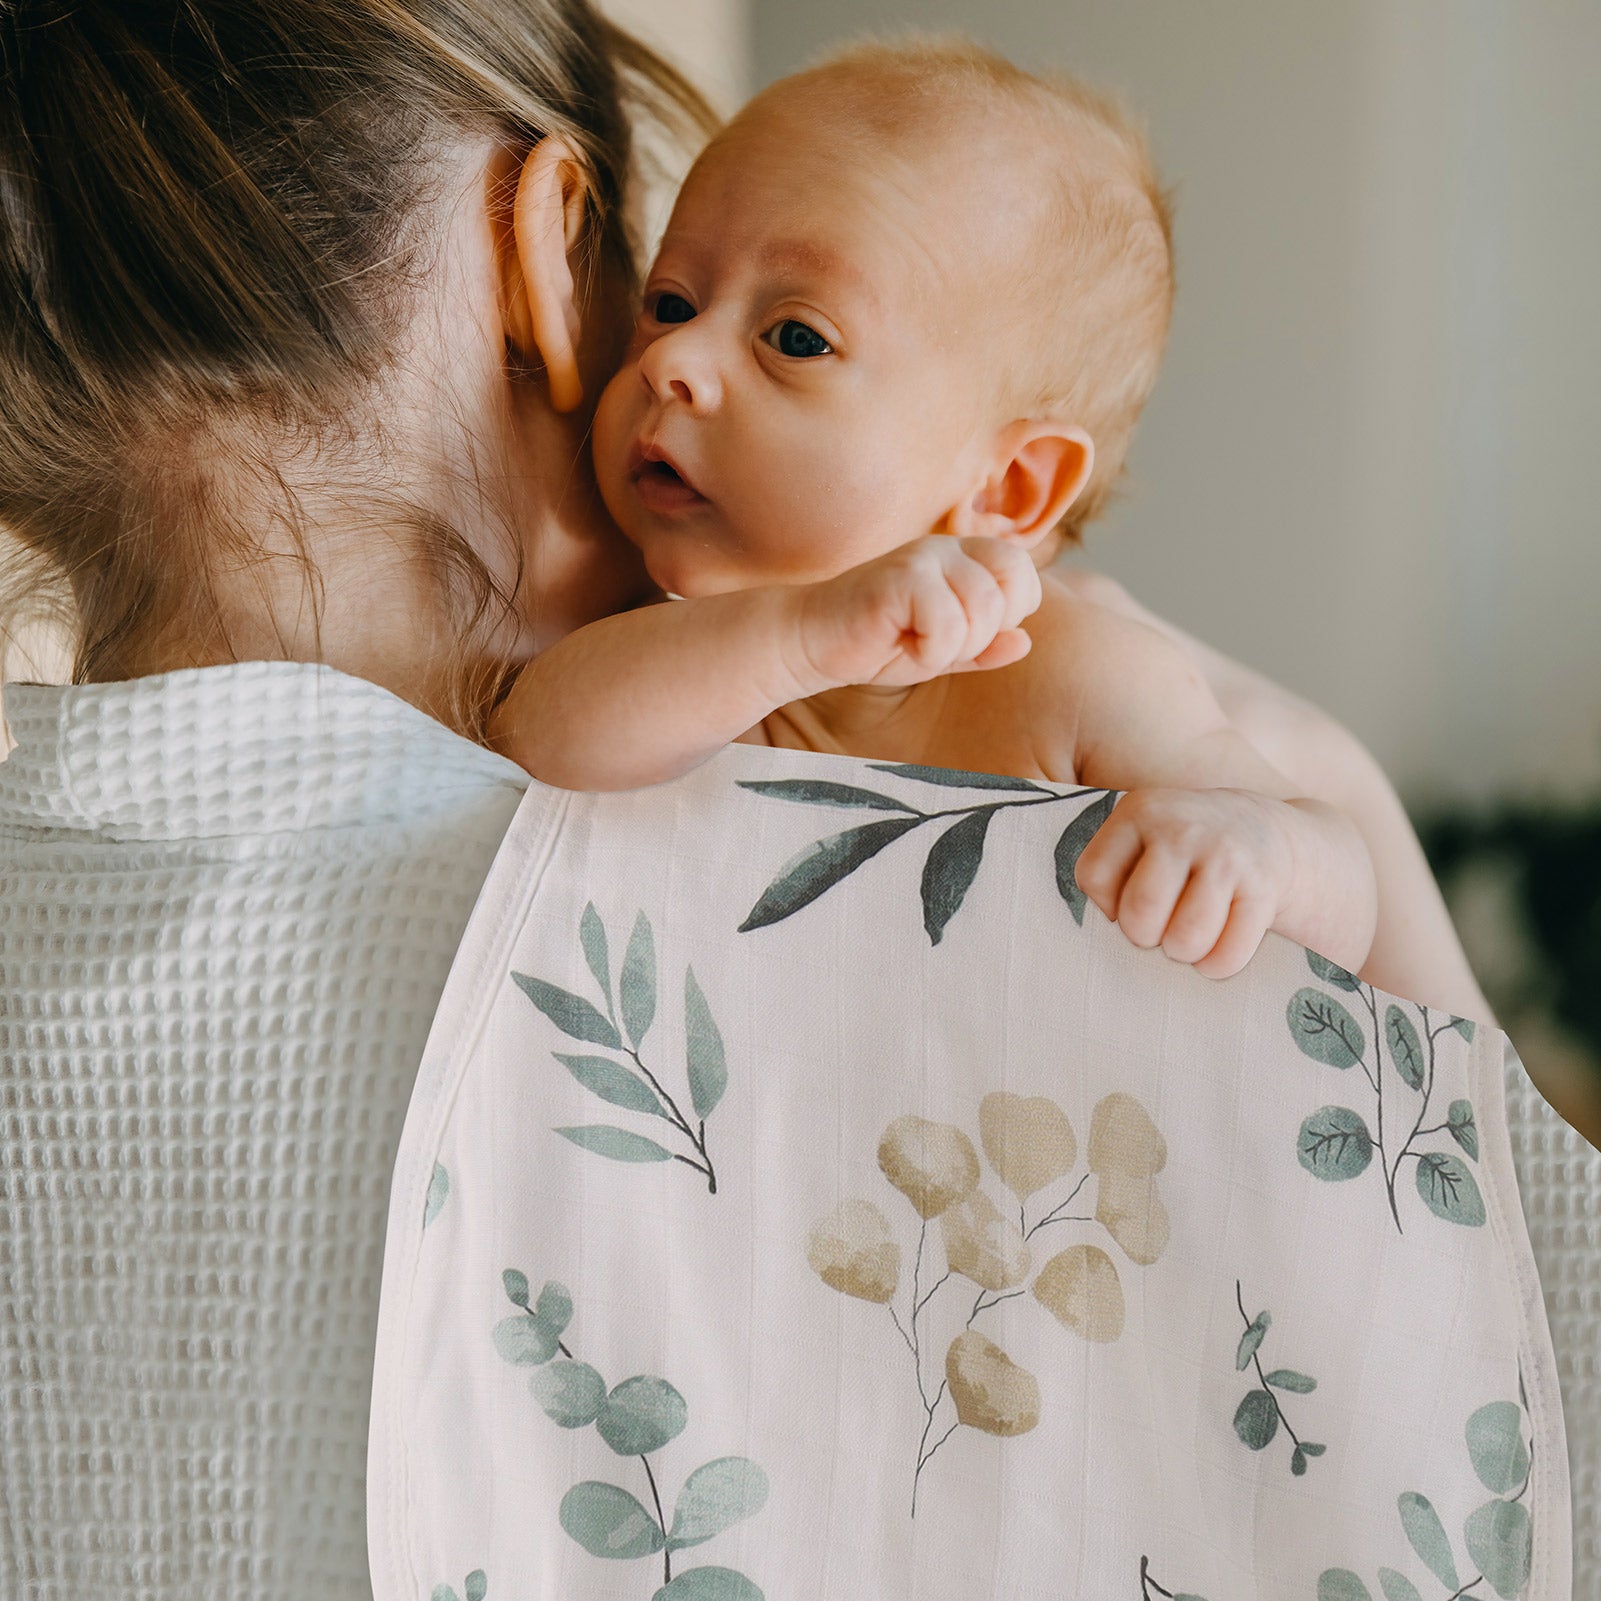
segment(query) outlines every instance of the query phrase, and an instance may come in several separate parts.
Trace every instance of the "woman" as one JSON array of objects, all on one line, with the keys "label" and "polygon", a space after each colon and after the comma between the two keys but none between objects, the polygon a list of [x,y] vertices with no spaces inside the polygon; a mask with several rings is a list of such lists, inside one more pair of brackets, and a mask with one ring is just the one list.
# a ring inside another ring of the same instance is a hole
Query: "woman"
[{"label": "woman", "polygon": [[[9,1203],[1,1256],[0,1590],[98,1596],[368,1594],[363,1483],[373,1332],[391,1161],[421,1048],[462,928],[528,778],[482,745],[487,713],[516,666],[564,632],[643,597],[643,573],[602,512],[581,453],[591,403],[619,350],[632,290],[625,93],[691,124],[703,108],[665,67],[577,0],[281,0],[255,10],[180,0],[5,0],[0,6],[0,303],[8,308],[0,380],[0,521],[22,536],[34,581],[68,575],[78,632],[73,687],[12,686],[6,707],[18,748],[0,770],[0,1047]],[[1438,1002],[1486,1015],[1463,962]],[[1274,692],[1255,685],[1235,705],[1271,716]],[[1438,907],[1419,863],[1419,905]]]},{"label": "woman", "polygon": [[363,1487],[371,1349],[391,1159],[425,1035],[457,941],[527,776],[474,741],[505,675],[552,638],[639,598],[643,576],[578,463],[588,409],[629,321],[629,97],[681,123],[703,113],[691,90],[581,0],[279,0],[272,6],[9,1],[0,8],[0,305],[0,521],[23,539],[37,575],[67,573],[80,622],[73,689],[11,686],[5,707],[18,748],[0,770],[0,1071],[6,1118],[0,1593],[111,1596],[367,1596]]}]

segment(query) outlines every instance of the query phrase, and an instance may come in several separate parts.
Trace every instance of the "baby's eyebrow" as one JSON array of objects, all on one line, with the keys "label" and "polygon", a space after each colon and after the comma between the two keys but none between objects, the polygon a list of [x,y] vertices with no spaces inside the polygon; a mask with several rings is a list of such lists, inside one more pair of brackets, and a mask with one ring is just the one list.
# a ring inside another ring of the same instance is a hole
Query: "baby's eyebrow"
[{"label": "baby's eyebrow", "polygon": [[761,251],[762,265],[770,269],[811,272],[827,276],[875,300],[869,282],[861,270],[845,257],[809,241],[796,239],[769,241]]}]

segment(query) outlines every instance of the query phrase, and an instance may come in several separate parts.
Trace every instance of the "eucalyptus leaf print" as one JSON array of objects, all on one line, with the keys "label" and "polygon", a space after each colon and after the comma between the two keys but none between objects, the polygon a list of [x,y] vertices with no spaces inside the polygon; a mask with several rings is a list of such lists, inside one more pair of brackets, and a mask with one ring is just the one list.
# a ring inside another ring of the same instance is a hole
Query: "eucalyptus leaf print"
[{"label": "eucalyptus leaf print", "polygon": [[[1307,952],[1308,967],[1329,989],[1306,985],[1293,994],[1286,1009],[1287,1026],[1298,1051],[1315,1062],[1349,1076],[1345,1082],[1359,1087],[1364,1081],[1374,1098],[1371,1115],[1343,1103],[1325,1105],[1304,1118],[1296,1138],[1300,1166],[1320,1181],[1336,1183],[1358,1179],[1375,1167],[1381,1176],[1396,1229],[1403,1230],[1398,1190],[1403,1163],[1413,1162],[1415,1190],[1428,1213],[1459,1226],[1482,1227],[1487,1219],[1477,1179],[1456,1151],[1423,1148],[1422,1140],[1444,1135],[1470,1160],[1478,1160],[1479,1144],[1474,1109],[1467,1098],[1453,1099],[1443,1121],[1424,1127],[1440,1080],[1442,1036],[1472,1040],[1473,1023],[1411,1002],[1390,1002],[1381,1017],[1374,987],[1315,953]],[[1340,995],[1366,1010],[1367,1027]]]},{"label": "eucalyptus leaf print", "polygon": [[948,790],[968,790],[1010,797],[930,810],[872,789],[812,779],[740,781],[740,787],[762,796],[812,806],[889,814],[822,837],[785,863],[757,900],[738,930],[746,933],[776,924],[809,906],[893,844],[927,824],[949,824],[933,835],[920,882],[923,925],[931,944],[937,946],[979,874],[988,832],[998,813],[1016,808],[1097,799],[1079,810],[1058,841],[1055,854],[1056,882],[1076,923],[1082,923],[1086,901],[1072,874],[1079,854],[1114,806],[1116,793],[1086,787],[1060,792],[1029,780],[904,764],[870,764],[873,770],[899,779]]},{"label": "eucalyptus leaf print", "polygon": [[[1516,1601],[1527,1588],[1532,1565],[1533,1521],[1524,1499],[1532,1479],[1532,1446],[1524,1442],[1524,1408],[1512,1402],[1492,1402],[1472,1413],[1465,1426],[1466,1448],[1476,1476],[1493,1497],[1468,1514],[1461,1534],[1468,1559],[1479,1570],[1464,1583],[1454,1546],[1438,1509],[1428,1497],[1414,1490],[1402,1493],[1396,1505],[1405,1542],[1431,1578],[1420,1585],[1400,1570],[1381,1566],[1377,1576],[1386,1601],[1452,1601],[1471,1596],[1483,1601],[1492,1593],[1505,1601]],[[1343,1601],[1347,1597],[1372,1597],[1360,1576],[1346,1569],[1328,1569],[1319,1577],[1318,1601]]]},{"label": "eucalyptus leaf print", "polygon": [[1116,800],[1116,794],[1108,793],[1084,809],[1067,825],[1058,839],[1054,852],[1054,868],[1058,892],[1067,905],[1075,922],[1082,925],[1089,898],[1076,881],[1076,867],[1079,858],[1093,836],[1110,815]]},{"label": "eucalyptus leaf print", "polygon": [[612,1050],[613,1056],[555,1051],[551,1055],[584,1089],[606,1104],[657,1122],[649,1133],[607,1122],[560,1126],[553,1131],[577,1147],[618,1163],[683,1163],[704,1176],[709,1194],[717,1193],[717,1178],[705,1126],[727,1088],[728,1070],[722,1037],[691,967],[686,969],[684,988],[684,1043],[691,1118],[641,1053],[658,1015],[659,976],[653,929],[644,911],[638,912],[626,947],[614,995],[608,934],[593,903],[581,915],[579,935],[585,962],[601,996],[600,1006],[555,984],[514,971],[510,977],[537,1009],[570,1039]]},{"label": "eucalyptus leaf print", "polygon": [[[921,1473],[960,1427],[1006,1439],[1032,1431],[1041,1418],[1039,1381],[973,1322],[992,1307],[1028,1296],[1075,1336],[1091,1344],[1110,1343],[1123,1333],[1126,1308],[1118,1265],[1101,1245],[1083,1239],[1048,1254],[1041,1231],[1070,1224],[1099,1229],[1138,1267],[1155,1263],[1167,1244],[1169,1225],[1156,1180],[1167,1159],[1166,1140],[1136,1098],[1117,1091],[1094,1108],[1085,1173],[1063,1197],[1050,1194],[1072,1174],[1080,1153],[1077,1136],[1065,1112],[1049,1098],[997,1091],[983,1097],[978,1112],[979,1146],[1001,1190],[987,1189],[978,1147],[965,1128],[908,1113],[885,1127],[877,1148],[878,1170],[915,1217],[916,1243],[904,1247],[888,1212],[867,1198],[849,1197],[813,1225],[806,1242],[806,1260],[823,1283],[842,1295],[886,1309],[893,1332],[908,1353],[924,1423],[913,1456],[911,1510],[915,1518]],[[938,1226],[946,1269],[937,1279],[926,1262],[931,1227]],[[1072,1210],[1090,1180],[1099,1182],[1095,1212]]]},{"label": "eucalyptus leaf print", "polygon": [[425,1201],[423,1225],[425,1229],[437,1218],[448,1197],[450,1189],[450,1181],[448,1172],[443,1165],[435,1162]]},{"label": "eucalyptus leaf print", "polygon": [[621,1562],[663,1556],[661,1583],[651,1595],[717,1601],[764,1601],[762,1590],[746,1576],[726,1567],[694,1567],[673,1575],[673,1556],[677,1551],[704,1544],[762,1510],[770,1493],[767,1475],[754,1461],[738,1456],[717,1457],[696,1467],[683,1482],[670,1524],[664,1513],[659,1472],[652,1459],[684,1433],[688,1422],[688,1402],[670,1382],[655,1375],[635,1375],[609,1387],[596,1368],[578,1359],[563,1338],[575,1313],[571,1296],[562,1284],[547,1281],[530,1307],[530,1282],[522,1270],[507,1268],[502,1275],[502,1288],[519,1313],[495,1325],[492,1342],[503,1359],[517,1366],[534,1366],[529,1389],[543,1413],[559,1427],[572,1432],[592,1426],[613,1457],[639,1462],[646,1500],[627,1487],[600,1479],[585,1479],[565,1492],[556,1514],[562,1530],[594,1557]]},{"label": "eucalyptus leaf print", "polygon": [[1317,1380],[1295,1369],[1278,1368],[1265,1372],[1259,1353],[1273,1322],[1267,1309],[1250,1318],[1245,1310],[1242,1285],[1236,1280],[1236,1303],[1245,1328],[1237,1347],[1236,1366],[1240,1372],[1253,1365],[1259,1385],[1248,1391],[1239,1403],[1232,1423],[1239,1441],[1255,1452],[1270,1446],[1282,1426],[1292,1443],[1291,1472],[1297,1478],[1306,1474],[1309,1460],[1325,1454],[1324,1444],[1301,1440],[1288,1420],[1278,1392],[1306,1395],[1316,1390]]}]

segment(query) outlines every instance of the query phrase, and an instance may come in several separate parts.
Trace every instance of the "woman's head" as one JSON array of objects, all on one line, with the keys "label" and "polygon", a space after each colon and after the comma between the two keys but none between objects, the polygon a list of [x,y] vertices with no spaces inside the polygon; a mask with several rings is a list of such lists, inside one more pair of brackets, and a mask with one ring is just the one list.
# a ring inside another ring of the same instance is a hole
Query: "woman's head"
[{"label": "woman's head", "polygon": [[[614,351],[635,269],[627,221],[631,146],[627,94],[698,121],[704,109],[680,79],[581,0],[0,0],[0,522],[19,535],[34,579],[70,584],[78,681],[131,676],[160,666],[285,650],[284,627],[302,641],[301,600],[344,628],[363,627],[397,665],[412,643],[451,669],[432,676],[429,710],[473,733],[508,659],[526,651],[530,593],[581,585],[595,523],[593,492],[573,465],[586,414],[550,406],[537,318],[552,275],[530,282],[516,196],[537,164],[570,265],[589,391]],[[315,655],[340,660],[314,628]]]}]

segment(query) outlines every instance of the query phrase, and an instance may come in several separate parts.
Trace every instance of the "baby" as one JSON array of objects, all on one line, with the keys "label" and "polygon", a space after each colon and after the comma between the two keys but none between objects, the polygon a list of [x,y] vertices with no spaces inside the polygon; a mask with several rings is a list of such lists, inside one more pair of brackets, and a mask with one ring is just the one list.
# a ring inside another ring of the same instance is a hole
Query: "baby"
[{"label": "baby", "polygon": [[1111,105],[1071,82],[1039,79],[969,45],[863,46],[765,90],[707,148],[685,182],[649,278],[633,340],[596,413],[593,454],[604,500],[672,601],[605,619],[571,634],[524,669],[490,728],[494,745],[547,783],[583,790],[663,782],[736,740],[1128,790],[1078,861],[1079,886],[1131,939],[1220,978],[1240,970],[1270,927],[1355,971],[1373,943],[1377,907],[1373,866],[1359,830],[1341,810],[1303,794],[1231,725],[1185,651],[1128,615],[1086,601],[1037,566],[1104,505],[1157,372],[1173,291],[1168,217],[1141,140]]}]

